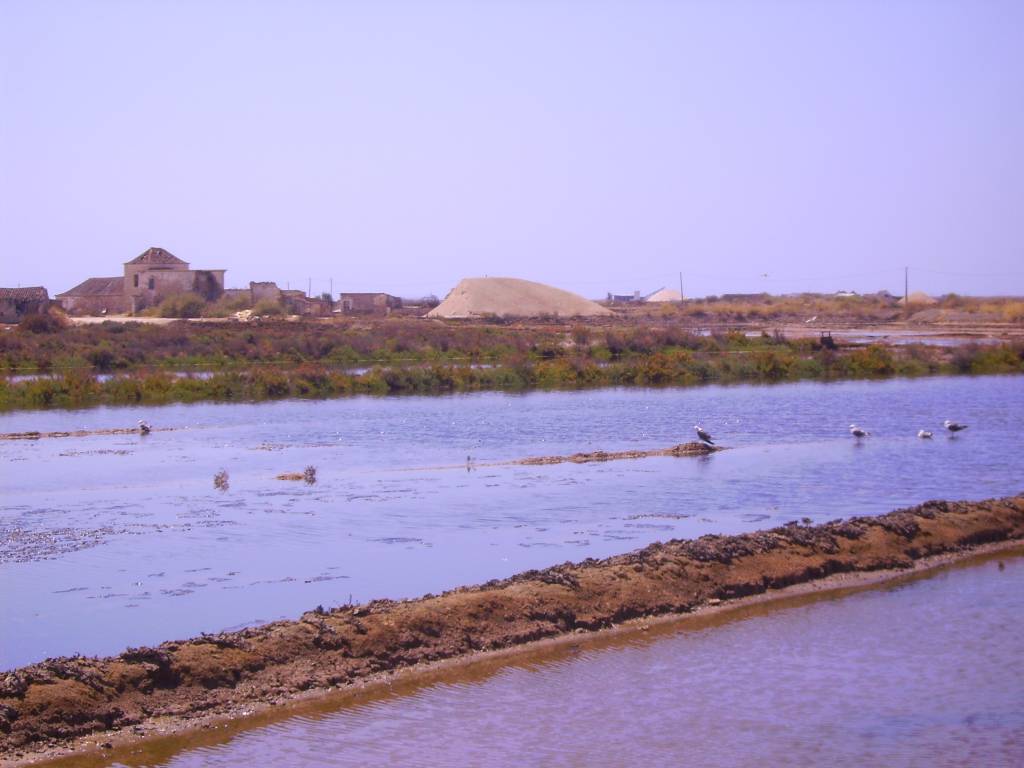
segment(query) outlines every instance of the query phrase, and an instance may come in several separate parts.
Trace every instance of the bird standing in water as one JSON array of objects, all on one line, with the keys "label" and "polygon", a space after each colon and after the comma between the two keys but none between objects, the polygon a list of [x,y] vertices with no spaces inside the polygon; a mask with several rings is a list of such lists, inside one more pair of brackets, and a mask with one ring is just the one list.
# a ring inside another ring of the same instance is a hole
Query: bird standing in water
[{"label": "bird standing in water", "polygon": [[139,430],[140,434],[145,435],[149,434],[151,431],[151,427],[144,420],[139,420],[138,424],[139,426]]},{"label": "bird standing in water", "polygon": [[859,439],[870,435],[870,433],[854,424],[850,424],[849,430],[852,436]]},{"label": "bird standing in water", "polygon": [[931,439],[933,436],[933,432],[922,429],[917,432],[917,437],[924,439]]}]

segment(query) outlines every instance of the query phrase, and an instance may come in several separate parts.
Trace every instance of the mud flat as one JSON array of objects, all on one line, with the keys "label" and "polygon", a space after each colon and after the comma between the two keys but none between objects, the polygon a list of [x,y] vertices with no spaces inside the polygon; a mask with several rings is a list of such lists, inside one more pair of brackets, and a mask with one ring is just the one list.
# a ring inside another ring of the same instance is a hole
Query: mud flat
[{"label": "mud flat", "polygon": [[11,761],[55,755],[70,747],[84,748],[194,728],[220,719],[251,714],[288,701],[317,696],[337,687],[353,689],[383,675],[419,665],[470,658],[482,651],[497,651],[573,633],[600,630],[628,621],[641,623],[825,579],[864,578],[962,557],[982,548],[1007,546],[1024,538],[1024,495],[978,502],[930,502],[877,517],[860,517],[814,526],[791,525],[737,536],[707,536],[691,541],[672,540],[612,558],[571,563],[409,601],[381,601],[306,613],[300,619],[132,650],[112,658],[63,657],[0,674],[0,757]]},{"label": "mud flat", "polygon": [[[86,430],[86,429],[67,431],[50,431],[46,432],[34,431],[6,433],[0,433],[0,440],[6,441],[19,440],[37,440],[47,438],[75,438],[97,436],[126,435],[131,434],[140,435],[139,427],[131,428],[115,428]],[[152,432],[174,431],[174,428],[150,428]]]},{"label": "mud flat", "polygon": [[569,462],[574,463],[589,463],[663,456],[681,457],[686,456],[700,456],[722,450],[725,448],[694,441],[689,443],[681,444],[669,448],[649,450],[636,450],[613,452],[599,451],[559,456],[532,457],[513,461],[508,463],[519,465],[549,465]]}]

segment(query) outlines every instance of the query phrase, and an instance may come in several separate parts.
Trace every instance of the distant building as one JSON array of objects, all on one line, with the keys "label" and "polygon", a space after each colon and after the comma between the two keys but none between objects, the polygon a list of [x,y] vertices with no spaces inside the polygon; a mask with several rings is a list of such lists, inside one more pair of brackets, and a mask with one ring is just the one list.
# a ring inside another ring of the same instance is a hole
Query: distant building
[{"label": "distant building", "polygon": [[345,314],[390,314],[391,310],[403,307],[401,298],[384,293],[341,293],[338,302],[341,311]]},{"label": "distant building", "polygon": [[43,287],[27,287],[23,288],[0,288],[0,323],[18,323],[25,315],[45,313],[49,306],[49,298],[47,290]]},{"label": "distant building", "polygon": [[282,301],[287,311],[291,314],[306,316],[329,316],[332,308],[328,300],[318,297],[310,297],[300,290],[281,290]]},{"label": "distant building", "polygon": [[630,294],[626,294],[618,295],[620,294],[607,293],[606,302],[622,303],[637,302],[642,301],[639,289]]},{"label": "distant building", "polygon": [[210,302],[218,299],[224,292],[224,270],[189,270],[189,264],[162,248],[152,247],[124,264],[124,277],[91,278],[56,297],[67,312],[78,314],[132,314],[159,303],[169,296],[182,293],[194,292]]},{"label": "distant building", "polygon": [[280,289],[276,283],[271,281],[251,281],[248,288],[233,288],[225,289],[223,295],[229,299],[238,299],[243,301],[250,307],[254,307],[261,302],[267,301],[280,304],[287,313],[291,314],[309,316],[329,316],[332,308],[330,301],[322,297],[309,297],[301,290]]},{"label": "distant building", "polygon": [[249,285],[250,297],[251,304],[255,304],[264,300],[279,302],[282,297],[282,291],[275,282],[269,281],[253,282],[251,281]]},{"label": "distant building", "polygon": [[68,314],[124,314],[129,304],[124,291],[124,277],[97,277],[88,279],[66,292],[54,297]]},{"label": "distant building", "polygon": [[844,298],[848,298],[857,297],[858,293],[854,291],[848,290],[840,290],[835,292],[834,296]]}]

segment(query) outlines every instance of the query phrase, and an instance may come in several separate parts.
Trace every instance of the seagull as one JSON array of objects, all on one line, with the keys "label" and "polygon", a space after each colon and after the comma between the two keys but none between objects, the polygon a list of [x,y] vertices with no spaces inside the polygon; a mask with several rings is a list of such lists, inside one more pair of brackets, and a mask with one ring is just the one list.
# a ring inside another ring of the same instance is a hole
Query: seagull
[{"label": "seagull", "polygon": [[969,425],[957,423],[947,419],[944,421],[943,426],[952,434],[967,429]]},{"label": "seagull", "polygon": [[695,425],[694,427],[700,440],[709,445],[714,445],[711,435],[698,425]]},{"label": "seagull", "polygon": [[851,424],[849,428],[850,433],[856,438],[862,438],[871,434],[854,424]]},{"label": "seagull", "polygon": [[933,436],[933,432],[922,429],[917,432],[917,437],[924,439],[931,439]]},{"label": "seagull", "polygon": [[805,324],[813,322],[817,319],[817,315],[814,316],[804,321],[806,323]]},{"label": "seagull", "polygon": [[138,424],[140,433],[143,435],[149,434],[151,432],[151,428],[144,420],[139,420]]}]

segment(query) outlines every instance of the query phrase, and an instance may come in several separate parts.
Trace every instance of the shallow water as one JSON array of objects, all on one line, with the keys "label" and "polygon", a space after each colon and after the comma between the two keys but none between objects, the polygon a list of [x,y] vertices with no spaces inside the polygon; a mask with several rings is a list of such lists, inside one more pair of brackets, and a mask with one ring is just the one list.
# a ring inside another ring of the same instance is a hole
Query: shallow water
[{"label": "shallow water", "polygon": [[714,766],[1020,766],[1024,760],[1024,557],[952,569],[904,584],[861,591],[841,598],[814,596],[782,608],[764,605],[679,628],[566,650],[540,652],[508,667],[446,674],[444,683],[379,698],[368,704],[294,717],[217,742],[206,734],[145,750],[121,765],[166,767],[272,765],[289,766],[605,766],[657,765]]},{"label": "shallow water", "polygon": [[[817,522],[853,514],[876,514],[931,498],[983,498],[1020,492],[1024,466],[1024,378],[1006,376],[646,390],[640,389],[274,402],[248,405],[210,404],[19,413],[0,416],[0,432],[126,427],[141,417],[172,432],[0,442],[0,590],[4,596],[4,620],[0,626],[0,667],[9,668],[61,653],[100,654],[299,614],[315,606],[422,595],[569,560],[606,556],[669,538],[760,529],[807,516]],[[590,465],[485,466],[488,462],[581,451],[662,448],[691,438],[698,421],[732,449],[703,458],[655,458]],[[308,465],[318,467],[316,485],[275,480]],[[947,416],[972,425],[954,440],[939,433]],[[855,420],[874,434],[860,445],[845,430]],[[213,487],[213,475],[226,469],[231,487],[222,493]],[[932,442],[914,437],[921,426],[936,429]]]}]

